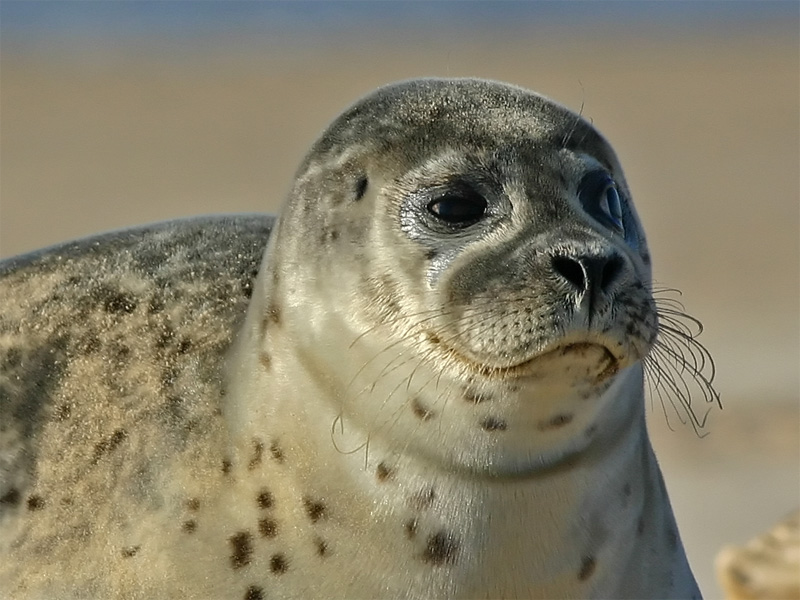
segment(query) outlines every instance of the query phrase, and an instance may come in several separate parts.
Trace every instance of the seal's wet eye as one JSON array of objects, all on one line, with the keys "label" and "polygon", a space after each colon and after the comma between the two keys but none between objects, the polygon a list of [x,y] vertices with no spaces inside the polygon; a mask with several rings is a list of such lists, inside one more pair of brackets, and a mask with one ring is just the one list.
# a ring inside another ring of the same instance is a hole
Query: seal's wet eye
[{"label": "seal's wet eye", "polygon": [[594,171],[586,175],[581,182],[578,193],[580,201],[584,208],[590,215],[603,224],[613,229],[620,234],[624,234],[624,228],[622,220],[622,212],[620,196],[615,183],[608,173],[601,171]]},{"label": "seal's wet eye", "polygon": [[437,219],[454,227],[463,228],[478,222],[486,212],[488,204],[485,198],[473,190],[460,190],[448,192],[437,197],[427,204],[427,210]]}]

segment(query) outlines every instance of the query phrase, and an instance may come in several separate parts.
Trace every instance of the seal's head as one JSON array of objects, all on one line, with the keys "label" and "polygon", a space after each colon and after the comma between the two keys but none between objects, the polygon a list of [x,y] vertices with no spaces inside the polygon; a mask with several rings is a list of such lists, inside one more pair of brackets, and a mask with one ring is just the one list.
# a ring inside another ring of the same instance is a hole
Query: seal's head
[{"label": "seal's head", "polygon": [[645,240],[620,166],[608,142],[582,117],[535,93],[505,84],[471,79],[422,79],[388,86],[361,100],[339,117],[315,144],[302,165],[267,252],[259,283],[262,299],[255,308],[265,324],[280,314],[280,327],[262,327],[258,351],[268,355],[274,378],[298,376],[274,362],[290,352],[301,369],[322,381],[343,423],[369,435],[468,469],[518,470],[555,461],[588,445],[603,413],[618,413],[628,388],[641,391],[641,365],[657,335],[657,317],[650,291],[650,265]]}]

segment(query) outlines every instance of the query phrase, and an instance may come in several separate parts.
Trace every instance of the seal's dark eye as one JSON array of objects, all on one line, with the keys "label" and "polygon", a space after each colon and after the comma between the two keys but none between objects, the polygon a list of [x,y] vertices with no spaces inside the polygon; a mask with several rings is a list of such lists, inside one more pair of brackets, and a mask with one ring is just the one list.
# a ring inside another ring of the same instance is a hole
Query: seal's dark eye
[{"label": "seal's dark eye", "polygon": [[427,210],[436,218],[452,226],[461,228],[474,224],[484,216],[488,205],[486,199],[476,192],[466,190],[447,193],[432,200],[427,206]]},{"label": "seal's dark eye", "polygon": [[622,216],[621,200],[614,180],[605,171],[597,171],[587,174],[582,181],[578,193],[580,201],[584,208],[590,215],[603,224],[613,229],[619,233],[624,235],[624,228]]}]

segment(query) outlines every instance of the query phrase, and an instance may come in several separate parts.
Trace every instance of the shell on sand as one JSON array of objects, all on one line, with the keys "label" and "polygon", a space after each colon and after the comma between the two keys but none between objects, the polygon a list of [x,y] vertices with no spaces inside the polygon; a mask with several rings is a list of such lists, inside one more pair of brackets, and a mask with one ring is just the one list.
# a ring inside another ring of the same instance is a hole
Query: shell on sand
[{"label": "shell on sand", "polygon": [[779,522],[769,531],[749,541],[743,546],[725,546],[716,557],[717,576],[728,600],[787,600],[800,598],[800,511],[796,511]]}]

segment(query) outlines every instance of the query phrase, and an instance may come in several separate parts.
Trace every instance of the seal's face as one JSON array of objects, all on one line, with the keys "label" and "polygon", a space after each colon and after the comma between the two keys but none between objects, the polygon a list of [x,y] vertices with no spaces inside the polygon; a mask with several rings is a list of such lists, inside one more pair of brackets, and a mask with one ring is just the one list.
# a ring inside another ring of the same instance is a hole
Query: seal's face
[{"label": "seal's face", "polygon": [[427,292],[424,306],[414,307],[434,315],[422,326],[432,347],[486,377],[509,378],[541,372],[544,359],[570,354],[588,364],[587,376],[603,379],[644,356],[656,334],[655,310],[645,285],[649,275],[638,251],[641,232],[611,172],[592,156],[547,144],[455,153],[451,151],[433,157],[387,185],[384,192],[390,215],[398,220],[406,244],[425,257],[397,281],[418,287],[423,280]]},{"label": "seal's face", "polygon": [[[386,88],[358,103],[338,119],[315,146],[302,168],[276,237],[274,262],[290,274],[287,291],[292,305],[306,308],[295,336],[306,340],[308,353],[336,367],[350,383],[360,374],[368,378],[360,398],[377,394],[382,400],[367,410],[361,404],[352,410],[360,417],[383,410],[394,416],[398,389],[407,388],[403,402],[421,419],[434,413],[456,391],[478,403],[489,396],[506,404],[501,416],[480,416],[484,430],[508,430],[510,421],[531,423],[540,430],[549,422],[589,429],[600,404],[578,419],[575,401],[603,395],[619,372],[634,365],[648,354],[657,334],[656,310],[649,291],[650,271],[646,243],[617,160],[607,142],[582,118],[534,93],[505,85],[473,80],[423,80]],[[316,235],[293,236],[292,230],[307,232],[310,223]],[[428,382],[414,393],[413,378]],[[539,398],[536,410],[530,413],[532,396]],[[565,437],[574,438],[577,432],[567,427]]]}]

